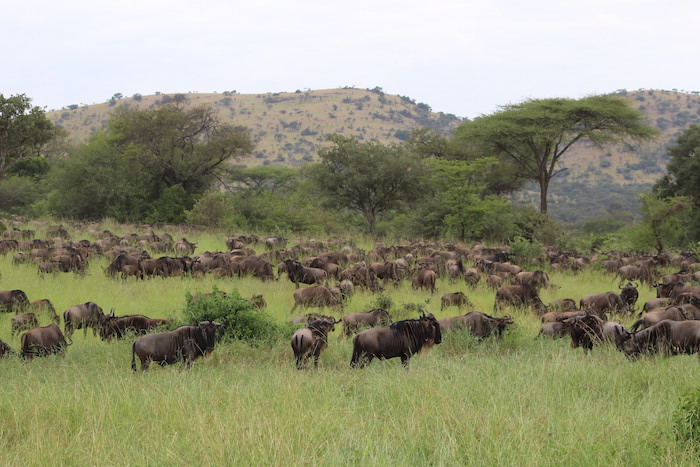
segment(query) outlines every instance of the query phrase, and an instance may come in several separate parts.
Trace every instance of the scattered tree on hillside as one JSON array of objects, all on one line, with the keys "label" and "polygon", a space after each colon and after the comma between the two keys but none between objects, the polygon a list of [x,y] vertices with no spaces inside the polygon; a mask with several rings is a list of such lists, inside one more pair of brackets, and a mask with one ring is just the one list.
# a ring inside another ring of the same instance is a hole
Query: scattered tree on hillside
[{"label": "scattered tree on hillside", "polygon": [[364,218],[368,233],[374,235],[377,221],[382,214],[405,200],[410,202],[420,195],[422,187],[422,176],[425,172],[423,163],[419,156],[413,154],[401,145],[385,145],[375,141],[361,142],[354,138],[337,135],[332,135],[327,138],[334,146],[319,149],[320,162],[309,165],[307,172],[313,183],[330,202],[338,206],[358,211]]},{"label": "scattered tree on hillside", "polygon": [[657,134],[656,130],[644,122],[644,117],[623,98],[612,96],[593,96],[578,100],[561,98],[527,100],[523,103],[503,106],[501,110],[463,124],[456,130],[453,143],[484,155],[510,158],[518,166],[522,175],[538,183],[540,191],[540,212],[546,215],[548,187],[552,178],[566,169],[559,166],[560,158],[578,141],[588,141],[598,146],[608,143],[619,143],[626,140],[649,140]]},{"label": "scattered tree on hillside", "polygon": [[23,94],[7,97],[0,94],[0,180],[6,175],[13,164],[20,161],[40,156],[46,145],[61,133],[48,119],[42,109],[36,106],[32,107],[30,98]]}]

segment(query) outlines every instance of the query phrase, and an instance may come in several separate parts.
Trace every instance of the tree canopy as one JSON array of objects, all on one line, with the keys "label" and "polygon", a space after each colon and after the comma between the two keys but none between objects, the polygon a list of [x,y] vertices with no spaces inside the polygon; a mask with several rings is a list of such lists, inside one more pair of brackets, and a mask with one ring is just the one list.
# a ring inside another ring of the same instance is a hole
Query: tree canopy
[{"label": "tree canopy", "polygon": [[5,176],[14,163],[39,156],[43,147],[59,134],[60,130],[56,128],[46,116],[41,108],[31,105],[31,99],[23,94],[7,97],[0,94],[0,180]]},{"label": "tree canopy", "polygon": [[189,193],[201,193],[208,189],[215,177],[223,173],[227,161],[250,154],[254,146],[246,128],[221,123],[209,106],[186,106],[181,102],[172,102],[153,109],[120,109],[109,122],[108,129],[120,150],[139,160],[144,169],[169,187],[180,185]]},{"label": "tree canopy", "polygon": [[533,99],[517,104],[506,105],[496,112],[462,124],[456,131],[452,143],[471,153],[479,153],[484,156],[506,157],[518,166],[522,177],[538,182],[540,190],[540,212],[546,215],[548,187],[552,178],[566,169],[560,165],[560,158],[578,141],[587,141],[599,146],[609,143],[618,143],[628,140],[646,140],[655,137],[658,131],[644,122],[644,116],[630,105],[628,101],[620,97],[601,95],[576,100],[563,98]]},{"label": "tree canopy", "polygon": [[666,168],[667,174],[655,184],[654,191],[657,195],[662,197],[683,196],[689,198],[692,203],[693,215],[689,216],[688,224],[690,237],[695,241],[700,240],[700,218],[698,214],[700,210],[700,126],[692,125],[682,133],[675,142],[667,148],[670,160]]},{"label": "tree canopy", "polygon": [[362,214],[369,234],[374,236],[376,223],[381,214],[394,207],[403,201],[415,199],[421,193],[424,164],[420,157],[410,152],[403,145],[385,145],[376,141],[362,142],[356,139],[339,135],[332,135],[327,138],[333,145],[319,150],[320,162],[310,165],[307,172],[316,188],[327,197],[329,201],[339,207],[351,209]]}]

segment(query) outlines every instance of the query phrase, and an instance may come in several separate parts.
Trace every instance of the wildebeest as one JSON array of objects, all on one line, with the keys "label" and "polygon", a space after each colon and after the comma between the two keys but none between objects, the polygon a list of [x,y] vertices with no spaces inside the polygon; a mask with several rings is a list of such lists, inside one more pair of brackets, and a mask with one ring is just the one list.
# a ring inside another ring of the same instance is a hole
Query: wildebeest
[{"label": "wildebeest", "polygon": [[592,312],[588,312],[582,316],[578,316],[564,320],[564,323],[569,326],[568,333],[571,338],[571,344],[572,348],[583,347],[586,351],[591,350],[594,344],[599,344],[605,342],[609,342],[615,344],[618,349],[622,350],[624,342],[632,335],[618,323],[604,320]]},{"label": "wildebeest", "polygon": [[397,266],[396,262],[392,261],[385,261],[383,262],[374,262],[368,265],[370,270],[374,272],[377,278],[386,281],[384,282],[392,281],[393,284],[398,286],[399,282],[399,279],[397,271]]},{"label": "wildebeest", "polygon": [[286,266],[288,276],[291,282],[293,282],[298,289],[300,282],[306,284],[319,284],[327,280],[327,274],[325,270],[318,268],[312,268],[303,266],[301,263],[287,258],[284,262]]},{"label": "wildebeest", "polygon": [[380,309],[375,309],[365,312],[347,313],[340,319],[343,323],[343,331],[342,336],[349,337],[354,333],[358,332],[361,327],[387,326],[390,322],[390,317],[387,311]]},{"label": "wildebeest", "polygon": [[141,315],[129,315],[117,317],[110,314],[106,316],[100,328],[100,336],[102,340],[111,341],[112,338],[120,339],[128,332],[132,332],[138,335],[142,335],[153,329],[169,324],[169,320],[155,318],[151,318]]},{"label": "wildebeest", "polygon": [[517,284],[529,284],[537,289],[552,287],[552,285],[546,272],[540,270],[535,271],[522,271],[516,274],[513,279],[512,283]]},{"label": "wildebeest", "polygon": [[38,320],[35,313],[29,312],[27,313],[19,314],[11,318],[11,333],[13,337],[18,332],[31,329],[39,326]]},{"label": "wildebeest", "polygon": [[472,336],[481,339],[489,336],[494,332],[498,338],[502,337],[502,334],[508,325],[513,324],[513,321],[510,316],[495,317],[482,313],[473,311],[461,316],[444,318],[439,320],[441,331],[454,330],[460,328],[468,328]]},{"label": "wildebeest", "polygon": [[363,367],[375,358],[386,359],[399,357],[406,368],[411,356],[440,343],[442,339],[440,325],[431,312],[423,315],[418,319],[397,321],[388,327],[366,329],[357,334],[353,341],[353,353],[350,363],[351,367]]},{"label": "wildebeest", "polygon": [[465,270],[463,274],[464,279],[466,283],[469,287],[476,287],[480,280],[481,276],[479,272],[476,268],[472,267]]},{"label": "wildebeest", "polygon": [[630,328],[630,330],[635,331],[641,327],[642,329],[647,328],[663,320],[672,320],[679,321],[700,319],[700,310],[695,306],[691,304],[684,304],[686,305],[674,306],[670,306],[654,309],[645,314],[642,318],[635,322]]},{"label": "wildebeest", "polygon": [[667,297],[672,299],[676,297],[681,294],[687,293],[691,293],[700,296],[700,286],[689,286],[682,282],[671,282],[673,283],[653,284],[657,290],[657,298],[663,298]]},{"label": "wildebeest", "polygon": [[268,237],[264,239],[265,246],[269,250],[281,249],[285,247],[287,240],[280,236],[271,236],[273,237]]},{"label": "wildebeest", "polygon": [[547,322],[542,325],[536,337],[544,336],[556,339],[567,335],[570,327],[568,324],[562,321],[555,321],[551,322]]},{"label": "wildebeest", "polygon": [[21,356],[26,359],[30,360],[36,356],[42,356],[50,354],[64,354],[67,344],[63,334],[54,322],[48,326],[33,328],[21,335]]},{"label": "wildebeest", "polygon": [[629,309],[628,305],[624,302],[619,294],[611,291],[604,293],[590,294],[585,296],[580,299],[580,308],[583,309],[589,308],[612,313],[617,312],[621,312],[625,310],[634,311]]},{"label": "wildebeest", "polygon": [[548,305],[548,309],[554,311],[558,311],[575,310],[577,309],[577,305],[575,300],[568,298],[562,299],[556,299],[551,301]]},{"label": "wildebeest", "polygon": [[629,282],[625,285],[620,287],[621,291],[620,296],[626,307],[630,312],[633,312],[639,295],[638,290],[638,286],[631,282]]},{"label": "wildebeest", "polygon": [[0,312],[17,312],[29,305],[29,301],[25,292],[16,288],[15,290],[5,291],[0,291]]},{"label": "wildebeest", "polygon": [[188,241],[184,237],[175,243],[174,249],[177,254],[181,256],[189,256],[193,255],[196,248],[196,244]]},{"label": "wildebeest", "polygon": [[422,288],[426,289],[433,293],[435,292],[436,272],[428,269],[421,269],[418,273],[412,280],[412,284],[415,289]]},{"label": "wildebeest", "polygon": [[625,353],[629,356],[636,356],[642,353],[648,354],[662,352],[672,355],[697,353],[700,349],[700,320],[694,320],[679,321],[669,320],[663,320],[643,330],[632,335],[626,342],[624,346]]},{"label": "wildebeest", "polygon": [[210,355],[215,346],[215,334],[217,329],[222,328],[222,324],[215,322],[205,321],[189,326],[182,326],[172,331],[146,335],[137,338],[132,345],[132,370],[137,371],[135,359],[137,355],[141,363],[141,371],[147,370],[151,362],[155,362],[161,365],[172,364],[182,360],[189,368],[197,358]]},{"label": "wildebeest", "polygon": [[341,300],[334,296],[326,286],[317,285],[298,289],[294,291],[293,296],[295,304],[290,311],[292,314],[296,308],[300,306],[305,307],[338,307],[342,308],[343,305]]},{"label": "wildebeest", "polygon": [[0,341],[0,358],[7,356],[13,355],[14,353],[8,344],[7,344],[1,340]]},{"label": "wildebeest", "polygon": [[516,308],[524,308],[530,306],[540,313],[546,312],[547,308],[542,302],[536,289],[528,284],[522,284],[518,285],[510,285],[499,288],[496,292],[494,307],[494,311],[498,311],[504,306],[512,306]]},{"label": "wildebeest", "polygon": [[445,308],[451,306],[455,306],[460,309],[467,305],[471,306],[472,304],[466,295],[462,292],[456,292],[452,293],[446,294],[441,297],[441,312]]},{"label": "wildebeest", "polygon": [[105,319],[103,309],[93,302],[86,302],[86,303],[72,306],[65,310],[63,314],[64,320],[64,327],[66,338],[70,341],[73,333],[75,329],[83,329],[86,337],[88,327],[93,327],[93,335],[95,335]]},{"label": "wildebeest", "polygon": [[314,358],[314,366],[318,368],[318,362],[321,351],[327,347],[328,339],[328,333],[333,330],[338,321],[323,319],[319,319],[310,323],[304,328],[297,330],[293,335],[291,339],[291,345],[296,361],[296,365],[298,369],[303,369],[308,359],[313,356]]},{"label": "wildebeest", "polygon": [[60,324],[60,319],[56,312],[54,307],[50,300],[46,299],[41,299],[30,302],[30,308],[38,313],[45,312],[49,317],[52,320],[57,324]]}]

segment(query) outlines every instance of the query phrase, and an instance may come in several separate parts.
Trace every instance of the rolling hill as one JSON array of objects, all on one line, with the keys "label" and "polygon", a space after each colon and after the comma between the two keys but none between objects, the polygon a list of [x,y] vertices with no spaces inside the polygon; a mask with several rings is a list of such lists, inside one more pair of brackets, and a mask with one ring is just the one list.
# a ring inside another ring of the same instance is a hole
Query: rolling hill
[{"label": "rolling hill", "polygon": [[[270,165],[298,166],[313,160],[326,135],[334,133],[387,143],[405,141],[413,129],[428,127],[447,136],[464,120],[454,115],[433,111],[428,104],[414,102],[410,97],[385,94],[379,87],[372,89],[349,88],[246,95],[237,92],[139,95],[125,97],[117,94],[106,103],[91,105],[72,105],[60,110],[47,112],[47,116],[55,123],[68,131],[75,142],[82,142],[104,126],[112,112],[120,106],[150,108],[172,100],[186,99],[192,104],[207,104],[216,109],[222,120],[249,128],[256,145],[254,156],[238,162],[249,166]],[[584,143],[573,148],[562,160],[562,166],[569,169],[552,181],[550,196],[550,214],[562,222],[574,222],[607,215],[616,211],[635,212],[638,205],[637,194],[650,189],[651,185],[663,175],[668,159],[664,148],[690,125],[700,120],[700,95],[696,92],[649,90],[626,91],[618,90],[616,94],[630,100],[633,106],[645,114],[648,122],[661,130],[662,135],[656,142],[639,146],[630,145],[612,146],[601,149]],[[530,187],[515,196],[524,201],[536,200],[537,193]]]}]

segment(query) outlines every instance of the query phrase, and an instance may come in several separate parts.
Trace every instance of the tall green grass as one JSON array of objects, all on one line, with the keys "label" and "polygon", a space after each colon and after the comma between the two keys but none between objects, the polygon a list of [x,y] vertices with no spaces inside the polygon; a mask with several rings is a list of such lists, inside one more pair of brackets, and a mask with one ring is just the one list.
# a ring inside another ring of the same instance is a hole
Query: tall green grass
[{"label": "tall green grass", "polygon": [[[376,361],[363,370],[350,370],[351,341],[339,338],[339,328],[332,334],[318,370],[296,371],[289,342],[285,340],[267,348],[254,348],[240,342],[219,345],[209,360],[199,360],[189,372],[178,365],[133,374],[130,368],[132,338],[109,343],[77,330],[65,357],[53,356],[26,362],[13,358],[0,360],[0,465],[96,465],[308,464],[451,465],[647,465],[654,464],[697,465],[698,452],[693,446],[674,440],[671,417],[681,394],[699,385],[700,365],[697,356],[649,357],[633,362],[611,347],[596,348],[589,354],[570,348],[568,340],[534,339],[540,323],[529,313],[512,311],[516,323],[500,342],[490,339],[480,342],[461,334],[447,334],[442,344],[412,358],[407,372],[398,360]],[[32,300],[49,297],[60,313],[67,307],[90,300],[117,314],[141,313],[154,317],[181,317],[186,292],[238,289],[243,297],[262,292],[272,316],[281,321],[289,319],[294,285],[288,281],[264,283],[255,279],[183,278],[120,281],[105,279],[100,267],[108,263],[93,259],[86,277],[66,274],[38,278],[34,265],[12,266],[9,255],[0,259],[0,290],[22,288]],[[454,308],[440,312],[440,294],[464,290],[479,311],[492,312],[494,294],[482,284],[475,290],[439,278],[437,295],[412,290],[408,284],[382,292],[396,305],[419,302],[439,317],[461,314]],[[559,288],[543,291],[543,301],[616,289],[611,279],[594,269],[578,275],[550,274]],[[367,311],[376,301],[378,296],[358,291],[343,311]],[[9,313],[0,315],[0,338],[18,350],[20,339],[10,337]],[[223,249],[223,240],[201,235],[199,251]],[[640,292],[640,303],[655,295],[646,287]]]}]

